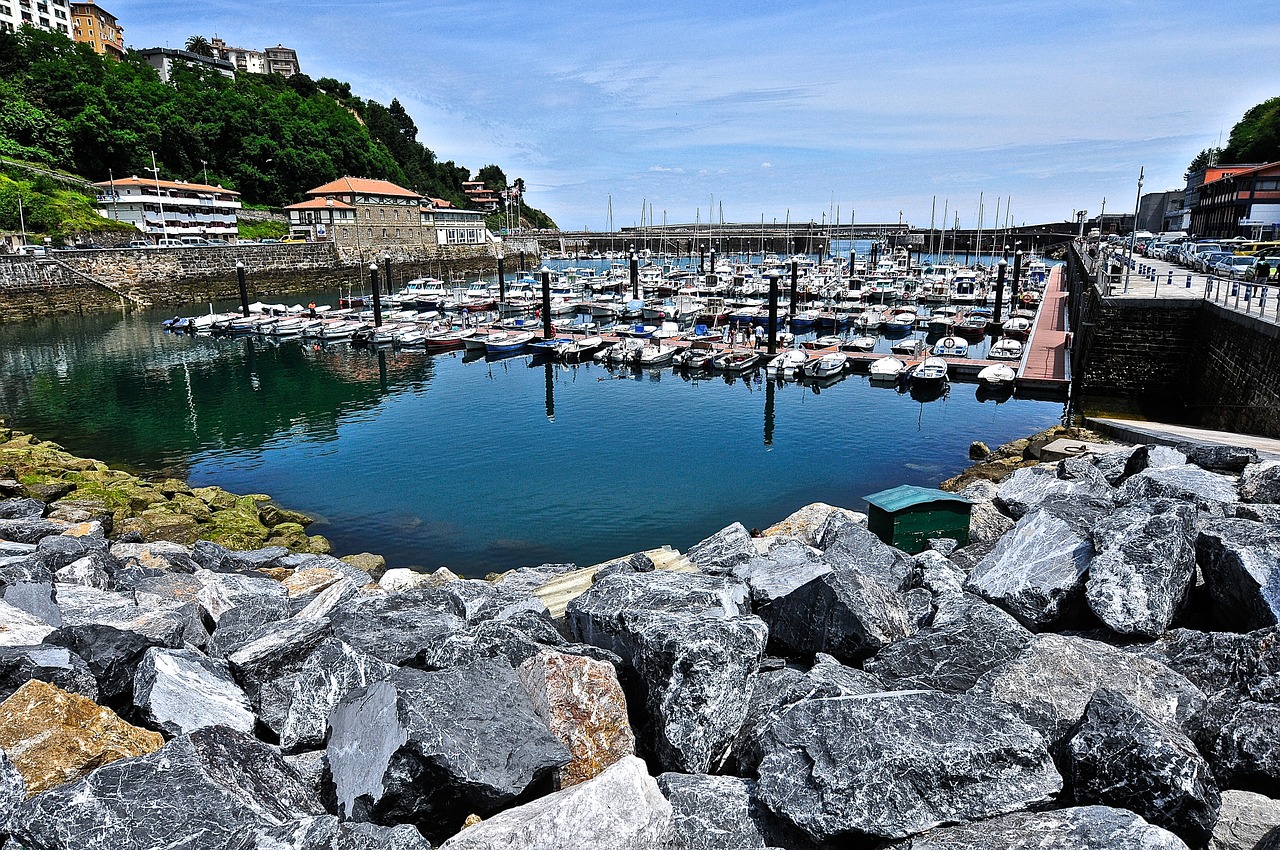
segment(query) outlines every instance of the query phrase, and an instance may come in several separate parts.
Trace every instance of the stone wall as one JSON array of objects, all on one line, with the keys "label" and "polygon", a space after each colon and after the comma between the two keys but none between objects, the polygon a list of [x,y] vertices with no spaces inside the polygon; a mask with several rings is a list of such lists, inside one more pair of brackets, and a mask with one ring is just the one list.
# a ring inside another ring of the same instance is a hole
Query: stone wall
[{"label": "stone wall", "polygon": [[1188,414],[1200,427],[1280,437],[1280,327],[1253,317],[1244,316],[1211,302],[1205,302],[1195,335],[1187,372],[1188,396],[1185,401]]},{"label": "stone wall", "polygon": [[1183,389],[1186,369],[1200,321],[1201,302],[1184,300],[1170,301],[1108,298],[1099,296],[1096,289],[1091,289],[1087,295],[1084,335],[1089,355],[1083,370],[1077,373],[1077,391],[1083,395],[1125,396],[1142,395],[1158,396],[1179,394]]},{"label": "stone wall", "polygon": [[[0,320],[54,313],[118,307],[123,302],[159,305],[182,305],[237,297],[236,262],[245,264],[251,299],[264,299],[293,292],[315,291],[350,286],[358,292],[366,287],[368,263],[376,258],[381,272],[385,255],[340,255],[331,242],[292,244],[255,244],[155,249],[115,249],[55,252],[49,259],[20,258],[0,260]],[[398,287],[413,277],[471,276],[497,271],[491,246],[449,246],[391,254],[393,283]]]}]

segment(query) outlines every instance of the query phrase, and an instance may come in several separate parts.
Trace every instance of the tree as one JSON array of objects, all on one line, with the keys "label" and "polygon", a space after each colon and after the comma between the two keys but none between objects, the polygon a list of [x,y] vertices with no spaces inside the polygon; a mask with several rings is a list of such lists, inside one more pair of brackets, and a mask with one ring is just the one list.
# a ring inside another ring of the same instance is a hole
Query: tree
[{"label": "tree", "polygon": [[209,41],[204,37],[200,35],[193,35],[186,40],[185,45],[185,49],[189,52],[202,56],[209,57],[214,57],[214,51]]},{"label": "tree", "polygon": [[477,174],[477,179],[484,183],[485,187],[495,192],[499,193],[507,188],[507,182],[505,174],[499,166],[492,164],[483,167]]},{"label": "tree", "polygon": [[1222,152],[1222,159],[1227,162],[1238,163],[1266,163],[1280,160],[1280,96],[1251,108],[1233,128],[1228,143]]},{"label": "tree", "polygon": [[1193,159],[1188,167],[1186,174],[1184,174],[1184,179],[1190,174],[1198,170],[1207,166],[1217,165],[1221,159],[1222,149],[1217,147],[1210,147],[1200,151]]}]

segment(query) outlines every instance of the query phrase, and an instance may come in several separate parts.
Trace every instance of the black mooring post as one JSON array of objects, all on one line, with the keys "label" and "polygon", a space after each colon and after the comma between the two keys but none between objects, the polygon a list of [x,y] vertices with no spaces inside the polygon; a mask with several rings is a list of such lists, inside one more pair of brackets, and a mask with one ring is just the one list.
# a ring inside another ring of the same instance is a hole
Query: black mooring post
[{"label": "black mooring post", "polygon": [[526,266],[525,254],[522,250],[519,254],[519,270],[522,274],[527,271]]},{"label": "black mooring post", "polygon": [[770,274],[769,279],[769,321],[768,354],[772,356],[777,354],[778,316],[779,279],[778,274]]},{"label": "black mooring post", "polygon": [[382,324],[381,305],[378,274],[378,267],[376,262],[371,262],[369,266],[370,280],[373,302],[374,319],[375,327],[380,327]]},{"label": "black mooring post", "polygon": [[501,314],[505,300],[505,276],[504,255],[500,252],[497,257],[497,270],[499,289],[499,300],[498,309]]},{"label": "black mooring post", "polygon": [[1002,305],[1008,262],[1002,258],[998,263],[998,269],[996,289],[996,298],[993,316],[993,323],[998,324],[1001,320]]},{"label": "black mooring post", "polygon": [[764,446],[772,446],[775,426],[775,381],[767,379],[765,388],[764,425]]},{"label": "black mooring post", "polygon": [[708,286],[714,285],[711,281],[717,280],[716,275],[716,252],[713,246],[708,253],[708,259],[709,261],[706,282]]},{"label": "black mooring post", "polygon": [[242,316],[249,317],[249,308],[245,267],[242,261],[237,261],[236,265],[240,300],[241,304]]},{"label": "black mooring post", "polygon": [[1023,255],[1022,250],[1015,251],[1014,260],[1010,303],[1011,307],[1011,311],[1018,302],[1020,285],[1020,278]]},{"label": "black mooring post", "polygon": [[630,246],[629,269],[633,298],[637,300],[640,296],[639,289],[638,258],[634,246]]},{"label": "black mooring post", "polygon": [[705,249],[700,247],[699,250],[699,261],[698,272],[700,276],[705,274]]},{"label": "black mooring post", "polygon": [[798,270],[798,262],[793,259],[791,264],[790,277],[790,285],[789,296],[790,300],[789,309],[789,315],[794,318],[796,314],[797,310]]},{"label": "black mooring post", "polygon": [[384,267],[386,290],[386,294],[389,296],[393,295],[393,288],[391,268],[391,259],[389,254],[384,255]]},{"label": "black mooring post", "polygon": [[550,270],[545,268],[541,271],[542,291],[542,317],[544,334],[544,338],[551,339],[554,334],[552,324],[550,286]]}]

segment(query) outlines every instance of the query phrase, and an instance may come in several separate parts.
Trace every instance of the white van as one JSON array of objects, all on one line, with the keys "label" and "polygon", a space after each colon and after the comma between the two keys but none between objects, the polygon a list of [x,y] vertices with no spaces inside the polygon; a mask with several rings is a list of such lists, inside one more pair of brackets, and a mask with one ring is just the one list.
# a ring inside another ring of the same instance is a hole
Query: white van
[{"label": "white van", "polygon": [[185,243],[181,239],[167,238],[162,238],[155,243],[155,247],[184,247]]},{"label": "white van", "polygon": [[208,240],[202,237],[192,236],[183,236],[181,239],[181,243],[186,246],[206,246],[211,244]]}]

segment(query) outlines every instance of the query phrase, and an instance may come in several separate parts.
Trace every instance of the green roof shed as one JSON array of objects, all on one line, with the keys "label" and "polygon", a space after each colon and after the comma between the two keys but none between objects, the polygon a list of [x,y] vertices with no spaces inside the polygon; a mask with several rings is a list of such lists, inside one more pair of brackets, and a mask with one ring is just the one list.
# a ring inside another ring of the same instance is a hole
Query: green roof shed
[{"label": "green roof shed", "polygon": [[960,546],[968,545],[971,507],[971,502],[963,497],[939,490],[908,485],[904,485],[864,497],[868,503],[868,528],[884,542],[911,554],[923,551],[929,539],[946,538],[957,540]]}]

